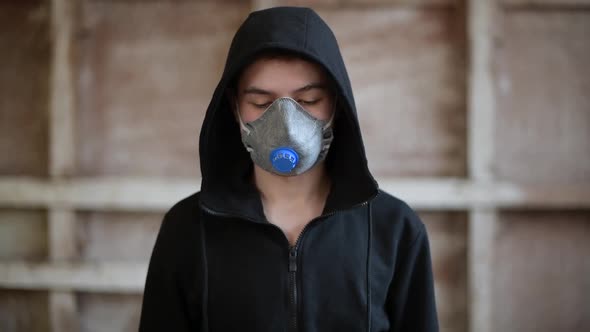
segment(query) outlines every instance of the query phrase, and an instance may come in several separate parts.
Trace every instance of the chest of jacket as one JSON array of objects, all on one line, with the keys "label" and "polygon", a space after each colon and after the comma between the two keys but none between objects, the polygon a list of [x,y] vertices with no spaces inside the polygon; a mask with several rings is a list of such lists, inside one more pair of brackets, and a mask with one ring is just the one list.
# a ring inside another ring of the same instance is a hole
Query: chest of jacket
[{"label": "chest of jacket", "polygon": [[[273,225],[205,214],[202,221],[207,265],[207,302],[206,314],[210,331],[248,330],[257,331],[367,331],[372,323],[372,331],[385,330],[389,324],[385,318],[385,293],[375,297],[382,303],[371,303],[372,287],[387,292],[387,275],[391,273],[390,263],[379,262],[371,251],[371,243],[375,238],[371,233],[368,208],[361,207],[350,211],[337,213],[331,216],[311,222],[303,232],[295,246],[290,246],[286,238],[279,228]],[[374,264],[380,265],[385,278],[378,278]]]}]

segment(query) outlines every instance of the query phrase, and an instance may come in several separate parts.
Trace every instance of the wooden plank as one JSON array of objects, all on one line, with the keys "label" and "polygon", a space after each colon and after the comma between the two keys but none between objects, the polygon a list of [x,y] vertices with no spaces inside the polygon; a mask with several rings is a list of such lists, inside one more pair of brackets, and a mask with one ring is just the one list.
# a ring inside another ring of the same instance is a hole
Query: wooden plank
[{"label": "wooden plank", "polygon": [[[48,214],[49,254],[51,261],[56,262],[65,262],[79,257],[77,244],[75,212],[67,209],[51,208]],[[52,331],[68,331],[77,330],[78,322],[75,296],[70,290],[58,290],[49,293],[49,309],[51,326]]]},{"label": "wooden plank", "polygon": [[278,6],[297,6],[310,7],[316,9],[338,9],[347,8],[362,9],[380,7],[409,7],[432,8],[448,7],[458,5],[456,4],[462,0],[319,0],[253,0],[253,10],[261,9]]},{"label": "wooden plank", "polygon": [[37,179],[25,178],[0,179],[0,204],[6,206],[41,207],[49,206],[60,207],[74,207],[80,209],[161,211],[170,207],[179,200],[197,191],[200,186],[199,181],[192,178],[183,179],[145,178],[82,178],[67,180],[42,181]]},{"label": "wooden plank", "polygon": [[468,103],[469,107],[468,120],[468,147],[469,173],[470,177],[479,181],[489,181],[493,176],[494,144],[495,112],[496,107],[493,83],[492,62],[492,45],[495,32],[491,30],[495,7],[487,0],[475,0],[470,3],[468,17],[468,27],[469,49],[471,62],[469,68]]},{"label": "wooden plank", "polygon": [[492,210],[487,210],[477,209],[469,212],[468,262],[469,302],[470,308],[469,331],[487,332],[496,331],[492,324],[492,317],[493,307],[492,296],[493,289],[492,289],[494,274],[493,256],[494,241],[497,230],[497,226],[496,213]]},{"label": "wooden plank", "polygon": [[587,63],[590,58],[590,11],[551,11],[535,12],[525,11],[509,12],[503,18],[501,42],[497,52],[498,90],[498,111],[496,147],[498,178],[519,183],[544,183],[549,184],[590,183],[590,93],[590,68]]},{"label": "wooden plank", "polygon": [[590,191],[586,185],[574,186],[517,185],[505,182],[477,182],[469,180],[433,179],[385,179],[379,182],[382,189],[406,200],[413,206],[419,209],[439,210],[454,209],[460,210],[478,208],[489,209],[493,208],[548,209],[560,207],[579,208],[588,205]]},{"label": "wooden plank", "polygon": [[457,332],[467,331],[467,317],[468,311],[467,300],[467,215],[463,212],[432,212],[418,211],[420,216],[427,228],[430,243],[435,282],[435,290],[440,331]]},{"label": "wooden plank", "polygon": [[74,147],[74,120],[75,116],[74,99],[72,52],[73,9],[70,0],[52,0],[53,60],[51,74],[51,88],[49,109],[50,119],[49,136],[50,166],[49,174],[53,176],[60,176],[72,174],[75,166]]},{"label": "wooden plank", "polygon": [[[82,178],[67,180],[44,181],[30,178],[0,178],[0,206],[15,208],[29,208],[55,206],[73,207],[80,210],[160,212],[168,210],[174,203],[198,191],[200,186],[198,179],[135,178],[123,178],[108,177],[104,178]],[[461,210],[478,207],[489,208],[550,209],[555,208],[568,209],[590,208],[590,187],[585,184],[553,185],[535,184],[514,184],[506,182],[478,182],[462,179],[410,178],[378,178],[381,189],[405,200],[418,209],[441,210]]]},{"label": "wooden plank", "polygon": [[47,259],[48,255],[47,226],[46,217],[44,211],[36,210],[28,210],[0,209],[0,260],[18,260],[37,261]]},{"label": "wooden plank", "polygon": [[368,8],[363,10],[351,9],[323,9],[318,12],[333,29],[338,40],[350,76],[357,105],[369,165],[373,173],[380,177],[402,176],[413,177],[461,177],[466,175],[465,63],[464,36],[464,25],[460,23],[461,11],[454,9]]},{"label": "wooden plank", "polygon": [[49,312],[51,327],[51,331],[79,331],[77,305],[76,299],[72,292],[68,291],[52,291],[49,295]]},{"label": "wooden plank", "polygon": [[[73,175],[75,167],[75,145],[76,139],[74,135],[75,124],[74,85],[72,54],[73,56],[72,44],[75,6],[73,0],[52,0],[52,23],[53,49],[49,111],[50,124],[49,131],[49,174],[54,179]],[[48,217],[49,256],[52,261],[63,261],[73,259],[77,257],[75,218],[74,212],[68,208],[50,206]],[[49,292],[49,312],[52,332],[77,330],[78,323],[75,294],[67,291]]]},{"label": "wooden plank", "polygon": [[511,212],[499,214],[499,224],[493,252],[494,259],[491,265],[494,270],[492,296],[494,305],[492,315],[494,331],[516,332],[521,331],[537,331],[541,332],[560,331],[566,332],[583,331],[590,331],[590,260],[588,254],[590,250],[590,211],[530,211],[528,212]]},{"label": "wooden plank", "polygon": [[[494,177],[494,134],[496,111],[496,104],[493,85],[494,79],[492,71],[492,50],[495,33],[493,29],[497,14],[496,4],[492,1],[484,0],[471,0],[467,7],[467,29],[469,57],[470,61],[468,71],[468,163],[470,180],[482,185],[492,182]],[[473,206],[469,212],[468,261],[469,299],[469,331],[490,332],[495,330],[491,325],[491,313],[493,304],[491,300],[491,288],[493,276],[492,259],[493,240],[497,226],[496,221],[496,214],[493,206],[480,206]]]},{"label": "wooden plank", "polygon": [[49,28],[49,9],[44,1],[1,1],[0,6],[0,44],[2,48],[0,56],[0,126],[0,175],[18,175],[43,176],[47,175],[48,152],[46,144],[47,138],[47,118],[48,82],[51,54]]},{"label": "wooden plank", "polygon": [[89,211],[77,213],[78,239],[80,250],[80,259],[87,261],[145,261],[149,260],[163,217],[163,213],[129,212],[101,212]]},{"label": "wooden plank", "polygon": [[566,9],[575,9],[584,10],[590,8],[590,0],[496,0],[502,4],[504,8],[511,10],[516,9],[526,9],[530,10],[541,9],[555,10]]},{"label": "wooden plank", "polygon": [[58,190],[57,186],[49,181],[41,180],[37,178],[19,177],[2,177],[0,181],[0,203],[3,207],[16,208],[43,208],[49,206],[57,197],[51,194],[56,194]]},{"label": "wooden plank", "polygon": [[57,261],[75,259],[78,255],[78,251],[76,237],[76,226],[75,213],[71,210],[56,208],[51,208],[48,213],[49,259]]},{"label": "wooden plank", "polygon": [[77,125],[79,139],[77,149],[78,175],[118,175],[199,177],[198,143],[199,130],[214,89],[220,78],[232,36],[248,14],[248,2],[206,1],[151,1],[144,3],[116,1],[85,1],[83,7],[81,23],[79,27],[80,73],[78,86],[80,103]]},{"label": "wooden plank", "polygon": [[0,262],[0,287],[5,288],[38,290],[49,289],[59,291],[74,291],[129,293],[139,293],[143,291],[147,269],[147,262],[143,263],[130,262],[120,263],[82,263],[64,262],[44,263]]},{"label": "wooden plank", "polygon": [[20,290],[0,289],[0,331],[5,332],[16,332],[29,331],[33,332],[44,331],[48,331],[49,325],[49,320],[47,308],[47,292],[43,291],[26,291]]},{"label": "wooden plank", "polygon": [[107,331],[134,332],[138,331],[139,320],[140,318],[142,296],[139,294],[109,294],[81,293],[78,297],[81,325],[79,331]]}]

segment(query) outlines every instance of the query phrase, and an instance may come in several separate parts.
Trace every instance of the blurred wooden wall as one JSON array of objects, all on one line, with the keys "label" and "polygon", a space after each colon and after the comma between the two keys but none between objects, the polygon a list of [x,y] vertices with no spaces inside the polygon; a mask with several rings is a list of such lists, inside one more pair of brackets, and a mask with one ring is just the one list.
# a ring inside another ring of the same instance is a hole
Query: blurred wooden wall
[{"label": "blurred wooden wall", "polygon": [[171,204],[199,189],[198,135],[204,112],[221,72],[231,37],[250,10],[281,4],[309,5],[317,9],[336,32],[352,80],[370,165],[383,189],[409,202],[422,215],[431,236],[439,313],[442,331],[590,331],[590,0],[454,0],[190,1],[12,0],[0,4],[0,331],[136,331],[147,263],[164,212]]}]

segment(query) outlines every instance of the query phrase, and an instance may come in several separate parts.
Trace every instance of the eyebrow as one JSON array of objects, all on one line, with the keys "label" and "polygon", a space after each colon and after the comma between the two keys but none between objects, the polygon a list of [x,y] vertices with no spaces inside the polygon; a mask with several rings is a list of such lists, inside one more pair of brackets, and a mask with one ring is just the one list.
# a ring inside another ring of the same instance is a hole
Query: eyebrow
[{"label": "eyebrow", "polygon": [[244,89],[242,93],[245,94],[256,94],[267,95],[271,95],[273,94],[269,91],[265,90],[255,87],[249,87],[245,89]]},{"label": "eyebrow", "polygon": [[305,86],[295,90],[294,92],[302,92],[311,90],[316,89],[320,89],[325,90],[327,89],[326,85],[322,83],[316,82],[317,83],[312,83],[308,84]]},{"label": "eyebrow", "polygon": [[[316,89],[327,89],[326,85],[322,83],[317,82],[315,83],[311,83],[304,86],[293,91],[293,93],[297,93],[311,90]],[[269,95],[273,95],[274,93],[270,91],[259,88],[254,86],[251,86],[245,89],[244,89],[242,93],[245,94],[250,94]]]}]

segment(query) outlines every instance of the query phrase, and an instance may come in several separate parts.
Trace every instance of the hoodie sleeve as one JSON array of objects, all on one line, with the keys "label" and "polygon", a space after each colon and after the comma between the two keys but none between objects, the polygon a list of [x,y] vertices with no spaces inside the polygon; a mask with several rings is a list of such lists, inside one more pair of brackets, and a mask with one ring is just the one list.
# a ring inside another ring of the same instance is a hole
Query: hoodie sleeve
[{"label": "hoodie sleeve", "polygon": [[198,270],[192,262],[199,261],[192,257],[190,245],[186,235],[191,230],[182,224],[182,218],[169,212],[164,218],[151,256],[145,286],[139,328],[139,332],[173,331],[177,332],[190,331],[200,331],[200,305],[197,301],[199,292],[195,285],[199,284],[197,278],[199,274],[192,271]]},{"label": "hoodie sleeve", "polygon": [[419,231],[409,246],[404,249],[400,249],[400,254],[394,275],[394,279],[389,290],[390,306],[389,310],[392,320],[392,326],[391,331],[433,332],[438,331],[438,324],[434,290],[429,242],[425,228],[416,215],[412,216],[419,223]]}]

